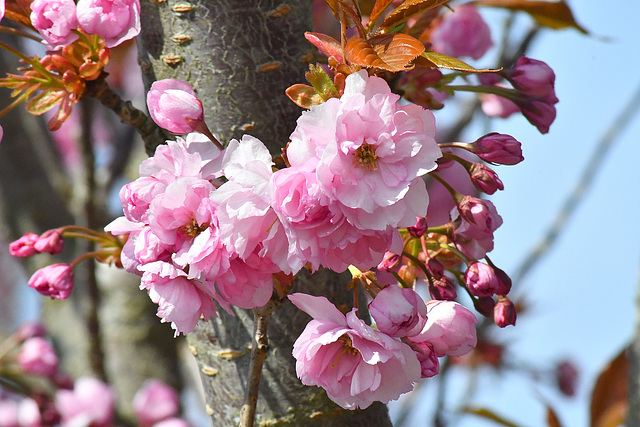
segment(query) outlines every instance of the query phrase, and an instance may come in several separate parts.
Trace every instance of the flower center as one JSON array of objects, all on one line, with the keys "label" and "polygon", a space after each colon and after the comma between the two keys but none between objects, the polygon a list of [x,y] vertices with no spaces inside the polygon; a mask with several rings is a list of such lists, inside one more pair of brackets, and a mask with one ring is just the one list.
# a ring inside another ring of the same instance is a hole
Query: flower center
[{"label": "flower center", "polygon": [[375,146],[368,144],[365,140],[361,145],[355,152],[353,161],[356,167],[362,167],[369,171],[373,171],[377,170],[376,162],[378,158],[375,153]]},{"label": "flower center", "polygon": [[205,223],[199,226],[195,219],[196,218],[192,218],[190,222],[179,228],[184,232],[184,234],[191,238],[194,238],[209,227],[209,223]]}]

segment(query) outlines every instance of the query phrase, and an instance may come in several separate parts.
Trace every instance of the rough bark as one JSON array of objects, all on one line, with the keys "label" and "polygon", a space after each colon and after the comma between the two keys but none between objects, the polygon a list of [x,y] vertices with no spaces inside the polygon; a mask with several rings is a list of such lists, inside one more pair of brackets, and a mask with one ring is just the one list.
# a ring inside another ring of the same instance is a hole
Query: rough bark
[{"label": "rough bark", "polygon": [[[304,71],[308,68],[302,59],[311,51],[302,34],[311,28],[310,0],[297,0],[288,2],[251,0],[223,1],[200,0],[187,3],[174,1],[158,2],[148,0],[142,2],[144,28],[139,42],[141,65],[149,86],[153,79],[176,78],[189,82],[196,90],[205,107],[206,120],[213,132],[219,134],[223,143],[248,133],[261,139],[273,153],[279,153],[293,129],[300,110],[284,96],[284,90],[291,84],[304,82]],[[286,301],[274,313],[268,328],[270,348],[262,378],[258,403],[258,425],[353,426],[390,426],[386,405],[376,404],[363,411],[345,411],[329,400],[322,389],[302,385],[295,375],[295,362],[291,355],[292,345],[310,318]],[[227,426],[237,424],[246,389],[251,339],[253,331],[253,313],[235,308],[235,317],[221,311],[218,319],[200,323],[188,339],[201,369],[208,410],[215,426]],[[295,289],[310,293],[327,295],[335,304],[350,304],[351,293],[346,290],[347,278],[329,271],[321,271],[313,275],[303,274],[296,280]]]}]

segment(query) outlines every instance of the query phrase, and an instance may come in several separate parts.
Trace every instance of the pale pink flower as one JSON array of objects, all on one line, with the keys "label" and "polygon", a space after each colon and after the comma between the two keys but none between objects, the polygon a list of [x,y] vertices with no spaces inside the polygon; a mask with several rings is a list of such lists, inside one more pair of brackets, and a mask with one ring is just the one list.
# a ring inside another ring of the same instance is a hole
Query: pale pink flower
[{"label": "pale pink flower", "polygon": [[326,390],[327,394],[332,400],[345,409],[367,408],[374,400],[386,403],[413,389],[413,385],[420,377],[420,365],[414,351],[408,346],[400,341],[373,329],[358,318],[355,308],[345,316],[332,304],[326,298],[297,293],[288,296],[291,302],[313,318],[294,344],[293,355],[296,359],[296,371],[303,384],[320,386]]},{"label": "pale pink flower", "polygon": [[259,247],[256,252],[247,256],[245,260],[234,255],[229,261],[229,268],[215,276],[207,275],[207,279],[211,282],[215,280],[217,289],[221,297],[230,304],[247,309],[264,306],[269,300],[273,292],[273,274],[280,270],[269,258],[262,257],[257,254]]},{"label": "pale pink flower", "polygon": [[86,32],[90,34],[96,34],[105,39],[107,47],[114,47],[138,35],[140,31],[140,5],[139,0],[79,0],[77,4],[77,17],[80,27]]},{"label": "pale pink flower", "polygon": [[479,98],[481,102],[481,108],[486,115],[490,117],[495,117],[506,118],[519,111],[520,111],[519,107],[513,102],[503,97],[493,94],[482,94]]},{"label": "pale pink flower", "polygon": [[76,16],[76,5],[73,0],[34,0],[30,6],[32,11],[30,16],[31,22],[34,27],[44,39],[43,43],[51,50],[57,50],[73,42],[78,39],[78,35],[73,33],[72,30],[76,30],[78,26],[78,22]]},{"label": "pale pink flower", "polygon": [[133,409],[140,426],[143,427],[149,427],[166,419],[173,417],[179,412],[180,406],[179,396],[176,390],[159,380],[155,379],[146,381],[143,385],[136,393],[133,399]]},{"label": "pale pink flower", "polygon": [[62,418],[61,423],[62,427],[90,426],[93,427],[108,427],[112,426],[114,411],[114,398],[110,387],[106,384],[94,378],[86,377],[82,377],[76,380],[73,390],[58,390],[55,399],[55,405]]},{"label": "pale pink flower", "polygon": [[186,421],[180,418],[173,417],[161,421],[153,425],[153,427],[190,427],[190,424]]},{"label": "pale pink flower", "polygon": [[431,34],[431,42],[435,51],[449,56],[456,57],[469,56],[474,59],[478,59],[486,53],[489,48],[493,45],[491,38],[491,30],[475,7],[471,5],[462,5],[456,7],[453,13],[447,14]]},{"label": "pale pink flower", "polygon": [[51,377],[56,374],[58,366],[58,359],[52,345],[46,340],[40,337],[34,337],[28,339],[22,343],[17,357],[18,363],[23,371],[30,374],[40,375],[47,377]]},{"label": "pale pink flower", "polygon": [[151,300],[158,305],[157,316],[164,322],[170,322],[176,336],[181,333],[185,334],[193,331],[201,316],[206,320],[217,315],[214,298],[219,298],[212,287],[201,281],[188,279],[185,272],[166,262],[158,261],[137,267],[143,273],[140,286],[141,289],[146,289]]},{"label": "pale pink flower", "polygon": [[64,246],[64,242],[61,231],[58,229],[52,229],[54,230],[49,230],[42,234],[34,245],[36,250],[41,253],[48,253],[53,255],[58,254],[62,251]]},{"label": "pale pink flower", "polygon": [[13,400],[3,399],[0,402],[0,426],[5,427],[20,427],[18,416],[18,402]]},{"label": "pale pink flower", "polygon": [[320,190],[337,203],[349,222],[359,228],[367,230],[385,230],[389,227],[405,227],[414,225],[416,216],[424,216],[428,205],[428,195],[421,176],[436,168],[435,160],[441,156],[441,152],[435,140],[435,119],[431,112],[413,104],[401,106],[398,102],[399,96],[392,93],[384,80],[377,77],[367,77],[367,71],[363,70],[347,76],[344,94],[340,99],[333,98],[304,112],[298,121],[287,150],[287,156],[292,166],[301,167],[306,164],[315,164],[317,180]]},{"label": "pale pink flower", "polygon": [[119,197],[123,207],[125,217],[131,221],[144,223],[148,223],[148,213],[149,207],[152,201],[157,195],[161,194],[165,191],[167,183],[151,176],[142,176],[139,178],[123,186],[119,193]]},{"label": "pale pink flower", "polygon": [[440,301],[432,300],[427,303],[427,322],[421,333],[408,339],[415,343],[425,342],[432,346],[435,353],[438,357],[442,357],[446,355],[453,356],[461,356],[466,354],[474,348],[477,341],[476,328],[477,320],[474,314],[464,306],[452,301]]},{"label": "pale pink flower", "polygon": [[[44,426],[41,413],[38,404],[34,399],[28,398],[23,398],[18,404],[18,422],[20,427],[39,427]],[[0,420],[0,425],[4,426]]]},{"label": "pale pink flower", "polygon": [[[5,0],[0,0],[0,20],[4,17],[5,9]],[[0,142],[2,139],[2,128],[0,125]]]},{"label": "pale pink flower", "polygon": [[43,295],[48,296],[54,299],[64,299],[68,298],[73,288],[74,282],[74,274],[70,264],[57,263],[42,268],[36,271],[29,280],[28,285]]},{"label": "pale pink flower", "polygon": [[30,257],[40,252],[35,248],[35,244],[39,239],[39,235],[34,233],[26,232],[23,236],[9,244],[9,250],[11,255],[15,257]]},{"label": "pale pink flower", "polygon": [[427,312],[425,303],[419,295],[412,289],[391,285],[380,291],[369,305],[369,311],[375,322],[377,327],[381,332],[393,337],[398,337],[411,336],[421,332],[427,321]]},{"label": "pale pink flower", "polygon": [[173,133],[180,134],[186,134],[196,130],[204,121],[204,116],[202,103],[197,97],[194,90],[188,83],[174,79],[164,79],[153,83],[147,95],[147,105],[151,116],[155,123],[159,126]]}]

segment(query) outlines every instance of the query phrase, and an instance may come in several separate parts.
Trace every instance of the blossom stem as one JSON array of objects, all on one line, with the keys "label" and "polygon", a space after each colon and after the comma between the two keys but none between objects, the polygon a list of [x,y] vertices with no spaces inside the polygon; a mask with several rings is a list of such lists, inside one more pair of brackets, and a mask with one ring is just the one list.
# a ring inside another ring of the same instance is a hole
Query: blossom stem
[{"label": "blossom stem", "polygon": [[42,39],[34,35],[15,28],[8,27],[4,26],[0,26],[0,32],[6,33],[31,39],[35,41],[40,42],[42,41]]},{"label": "blossom stem", "polygon": [[269,347],[267,332],[268,325],[273,312],[282,302],[276,297],[272,297],[265,306],[254,309],[254,334],[249,373],[247,392],[244,403],[241,409],[240,418],[240,427],[254,427],[259,387],[263,365],[268,353]]},{"label": "blossom stem", "polygon": [[445,187],[449,192],[453,198],[456,203],[460,203],[461,199],[460,195],[451,185],[438,175],[437,174],[432,172],[432,173],[428,174],[435,179]]},{"label": "blossom stem", "polygon": [[497,86],[475,85],[448,85],[446,88],[455,91],[460,91],[476,93],[492,94],[503,97],[508,99],[513,100],[519,97],[519,92],[514,89],[505,88]]},{"label": "blossom stem", "polygon": [[114,251],[110,249],[102,249],[104,250],[99,250],[85,253],[80,256],[70,263],[71,268],[75,268],[78,264],[85,260],[102,256],[107,256],[112,255]]}]

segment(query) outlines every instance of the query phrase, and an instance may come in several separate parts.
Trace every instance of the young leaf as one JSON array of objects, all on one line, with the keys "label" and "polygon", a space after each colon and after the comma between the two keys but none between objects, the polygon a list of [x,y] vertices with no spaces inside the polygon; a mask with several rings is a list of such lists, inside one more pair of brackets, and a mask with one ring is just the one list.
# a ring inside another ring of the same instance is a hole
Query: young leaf
[{"label": "young leaf", "polygon": [[569,27],[575,28],[586,35],[588,32],[576,22],[572,12],[568,5],[563,1],[552,2],[550,1],[528,0],[479,0],[472,3],[478,5],[504,8],[516,11],[523,11],[529,13],[539,25],[555,29],[559,29]]},{"label": "young leaf", "polygon": [[372,11],[369,17],[370,21],[368,26],[375,22],[384,12],[393,1],[394,0],[376,0],[376,2]]},{"label": "young leaf", "polygon": [[286,94],[294,103],[303,108],[308,109],[313,105],[317,105],[323,102],[322,98],[313,87],[307,85],[301,84],[296,84],[285,90]]},{"label": "young leaf", "polygon": [[341,64],[343,60],[342,57],[342,49],[340,44],[341,43],[329,36],[320,33],[306,32],[304,37],[321,51],[327,58],[332,57]]},{"label": "young leaf", "polygon": [[29,113],[35,115],[40,115],[48,111],[57,105],[65,93],[61,91],[44,91],[39,94],[31,99],[26,105],[26,108]]},{"label": "young leaf", "polygon": [[491,420],[500,425],[507,427],[518,427],[517,425],[507,420],[501,416],[497,414],[491,410],[483,408],[466,407],[462,409],[462,412],[475,415],[483,418]]},{"label": "young leaf", "polygon": [[352,28],[361,23],[361,14],[357,0],[325,0],[326,2],[331,8],[337,20],[340,21],[342,16],[348,28]]},{"label": "young leaf", "polygon": [[591,422],[591,426],[610,427],[617,426],[623,423],[625,419],[627,408],[628,376],[629,376],[629,362],[626,356],[626,348],[603,370],[597,380],[593,390],[590,410]]},{"label": "young leaf", "polygon": [[434,67],[439,68],[448,69],[467,72],[473,73],[494,72],[500,70],[482,69],[477,69],[456,58],[451,57],[435,52],[425,52],[420,56],[432,63]]},{"label": "young leaf", "polygon": [[384,21],[382,25],[382,29],[389,29],[404,23],[416,14],[424,12],[433,8],[441,6],[449,2],[451,0],[407,0],[393,11]]},{"label": "young leaf", "polygon": [[339,94],[332,80],[322,67],[310,64],[310,70],[305,75],[307,79],[315,89],[324,102],[325,101],[331,98],[338,98]]},{"label": "young leaf", "polygon": [[368,40],[369,41],[359,38],[354,38],[350,39],[345,48],[345,56],[350,63],[366,67],[374,67],[389,71],[395,72],[404,70],[410,67],[411,61],[420,55],[424,50],[424,45],[416,39],[405,34],[380,34]]}]

